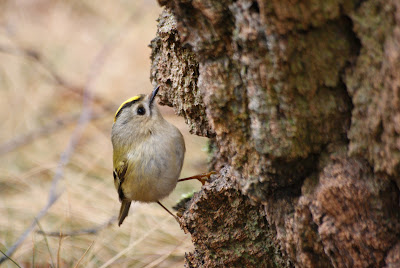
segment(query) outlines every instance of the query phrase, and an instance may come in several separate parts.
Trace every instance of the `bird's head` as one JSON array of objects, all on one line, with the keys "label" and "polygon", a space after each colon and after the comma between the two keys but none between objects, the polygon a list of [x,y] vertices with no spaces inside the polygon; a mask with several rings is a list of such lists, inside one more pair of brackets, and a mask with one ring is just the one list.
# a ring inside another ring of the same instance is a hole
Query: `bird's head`
[{"label": "bird's head", "polygon": [[142,94],[130,98],[121,104],[115,114],[114,120],[114,124],[123,125],[134,125],[137,127],[143,127],[147,124],[160,119],[161,115],[155,102],[155,98],[159,89],[158,85],[151,94],[147,95]]}]

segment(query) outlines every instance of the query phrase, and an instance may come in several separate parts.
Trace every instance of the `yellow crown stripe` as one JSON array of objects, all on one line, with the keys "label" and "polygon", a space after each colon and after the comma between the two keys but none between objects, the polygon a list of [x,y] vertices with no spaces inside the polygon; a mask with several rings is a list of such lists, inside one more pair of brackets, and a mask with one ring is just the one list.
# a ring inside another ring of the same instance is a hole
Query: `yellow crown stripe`
[{"label": "yellow crown stripe", "polygon": [[114,121],[115,123],[117,116],[122,108],[127,104],[131,102],[133,102],[138,100],[142,97],[139,95],[132,97],[123,102],[119,107],[115,114]]}]

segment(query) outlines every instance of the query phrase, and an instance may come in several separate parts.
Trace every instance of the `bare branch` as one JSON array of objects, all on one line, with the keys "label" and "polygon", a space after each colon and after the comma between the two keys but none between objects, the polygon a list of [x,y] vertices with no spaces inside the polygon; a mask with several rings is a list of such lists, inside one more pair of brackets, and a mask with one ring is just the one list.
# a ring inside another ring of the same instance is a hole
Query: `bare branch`
[{"label": "bare branch", "polygon": [[68,85],[68,87],[72,86],[64,80],[55,70],[54,66],[48,61],[43,57],[41,53],[33,49],[27,48],[8,46],[9,45],[0,44],[0,52],[12,55],[21,56],[25,57],[33,61],[47,71],[49,74],[57,84],[64,86]]},{"label": "bare branch", "polygon": [[[54,264],[53,258],[50,248],[47,237],[48,236],[44,235],[44,238],[47,249],[48,250],[51,262],[51,266],[55,268],[56,266]],[[39,221],[36,221],[36,223],[39,228],[39,229],[43,231],[41,224],[40,225]]]},{"label": "bare branch", "polygon": [[81,137],[83,132],[90,120],[92,110],[91,106],[93,97],[92,96],[92,92],[95,80],[101,71],[106,59],[110,54],[116,43],[123,31],[130,23],[133,16],[129,18],[129,19],[118,32],[109,38],[97,55],[92,63],[89,73],[86,85],[83,91],[82,110],[76,127],[64,152],[61,154],[59,162],[55,172],[49,194],[48,202],[36,216],[29,226],[12,246],[9,248],[4,257],[0,258],[0,264],[7,260],[9,255],[10,257],[22,243],[35,227],[37,221],[47,214],[48,211],[57,200],[58,200],[62,193],[58,188],[59,181],[63,178],[64,170],[65,165],[69,162],[71,156],[74,151],[77,144]]},{"label": "bare branch", "polygon": [[82,229],[73,231],[65,232],[55,231],[49,232],[45,232],[42,230],[37,230],[36,233],[41,234],[47,236],[59,237],[76,236],[92,234],[96,234],[100,231],[110,226],[116,221],[117,217],[114,216],[102,224],[95,227]]},{"label": "bare branch", "polygon": [[[91,109],[90,100],[92,95],[88,92],[89,93],[84,94],[83,103],[83,107],[82,112],[77,125],[72,135],[68,145],[65,151],[61,154],[59,162],[55,172],[49,194],[48,202],[36,216],[29,226],[14,244],[14,245],[9,248],[6,254],[10,257],[15,251],[22,243],[34,228],[36,226],[36,222],[40,220],[48,211],[52,206],[59,198],[62,192],[57,192],[57,187],[59,182],[63,177],[64,166],[68,163],[71,156],[82,134],[84,129],[89,121]],[[0,258],[0,264],[8,258],[2,257],[4,258]],[[86,91],[89,91],[90,87],[86,87]]]},{"label": "bare branch", "polygon": [[60,265],[61,249],[61,248],[63,237],[60,236],[59,239],[59,243],[57,253],[57,266],[56,266],[57,268],[61,267]]},{"label": "bare branch", "polygon": [[10,257],[5,253],[1,250],[0,251],[4,256],[7,260],[8,259],[14,263],[17,267],[21,268],[21,266]]},{"label": "bare branch", "polygon": [[[56,119],[56,120],[49,123],[45,125],[39,129],[34,130],[25,134],[20,135],[0,145],[0,156],[4,155],[21,147],[29,144],[39,139],[50,135],[64,128],[69,125],[77,122],[79,118],[79,114],[75,114],[73,115],[69,115],[65,117]],[[102,112],[94,114],[89,118],[93,121],[102,118],[106,116],[108,111],[106,112]]]},{"label": "bare branch", "polygon": [[[3,44],[0,44],[0,53],[10,54],[8,55],[22,56],[32,61],[46,71],[51,77],[53,82],[62,87],[78,95],[82,96],[84,90],[84,86],[73,83],[64,78],[56,69],[52,63],[39,51],[32,48],[26,48],[19,46],[11,46]],[[117,105],[112,103],[108,100],[97,96],[92,96],[92,101],[104,109],[109,111],[114,109]]]}]

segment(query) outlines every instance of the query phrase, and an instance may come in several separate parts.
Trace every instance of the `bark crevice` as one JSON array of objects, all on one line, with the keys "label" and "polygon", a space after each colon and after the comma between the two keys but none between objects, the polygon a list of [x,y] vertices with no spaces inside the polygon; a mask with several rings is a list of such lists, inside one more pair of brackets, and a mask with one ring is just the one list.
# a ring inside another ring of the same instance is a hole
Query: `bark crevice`
[{"label": "bark crevice", "polygon": [[[242,0],[210,1],[206,0],[186,1],[158,1],[166,8],[161,16],[157,36],[152,43],[152,81],[162,86],[160,93],[162,102],[175,108],[178,113],[184,116],[193,133],[210,137],[213,154],[212,168],[221,172],[189,202],[182,218],[182,227],[192,235],[196,250],[186,257],[188,267],[219,266],[284,266],[315,267],[381,266],[398,262],[399,215],[400,155],[400,88],[400,33],[400,5],[395,1],[305,1],[294,4],[288,1]],[[255,228],[243,230],[252,222],[256,223]]]}]

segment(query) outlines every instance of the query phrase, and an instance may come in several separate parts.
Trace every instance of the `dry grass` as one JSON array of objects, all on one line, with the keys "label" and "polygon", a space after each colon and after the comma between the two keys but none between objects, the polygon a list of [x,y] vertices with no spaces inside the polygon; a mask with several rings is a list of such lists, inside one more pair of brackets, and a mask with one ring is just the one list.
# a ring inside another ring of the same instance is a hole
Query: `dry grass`
[{"label": "dry grass", "polygon": [[[112,35],[119,31],[121,34],[106,57],[102,69],[93,77],[92,92],[97,100],[92,107],[96,117],[85,129],[65,169],[59,188],[62,196],[40,221],[40,225],[44,232],[67,232],[100,226],[116,215],[120,206],[112,180],[112,150],[110,140],[110,131],[114,111],[123,100],[135,94],[150,92],[151,86],[149,80],[150,50],[147,46],[156,33],[156,18],[161,11],[154,0],[130,1],[105,1],[85,0],[54,1],[48,0],[12,0],[0,2],[0,119],[2,123],[0,134],[0,249],[5,252],[20,236],[47,202],[50,187],[60,156],[69,141],[81,109],[82,89],[85,85],[95,57]],[[45,236],[36,232],[39,228],[32,232],[11,258],[24,267],[47,267],[51,264],[61,267],[183,267],[184,252],[192,248],[190,236],[184,234],[175,221],[156,204],[133,204],[129,217],[119,229],[115,223],[103,228],[96,234],[92,234],[64,237]],[[183,120],[175,117],[171,109],[162,107],[162,113],[184,133],[188,150],[182,177],[206,171],[205,139],[189,135]],[[170,197],[163,202],[169,208],[179,199],[181,194],[200,188],[199,182],[186,182],[180,184]],[[54,72],[59,75],[68,86],[60,85],[54,78]],[[43,56],[39,60],[31,51],[36,51]],[[3,267],[16,267],[11,262],[7,261]],[[56,124],[63,119],[66,124]]]}]

